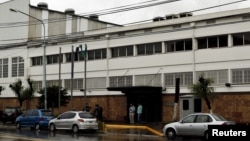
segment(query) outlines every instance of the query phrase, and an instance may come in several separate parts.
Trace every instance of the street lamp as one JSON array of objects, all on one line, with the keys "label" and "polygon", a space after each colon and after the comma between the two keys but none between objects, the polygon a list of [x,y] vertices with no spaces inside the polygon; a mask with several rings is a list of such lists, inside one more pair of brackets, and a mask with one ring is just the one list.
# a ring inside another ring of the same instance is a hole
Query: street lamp
[{"label": "street lamp", "polygon": [[43,27],[43,83],[42,83],[44,90],[44,105],[45,107],[43,108],[47,109],[47,96],[46,81],[46,49],[45,34],[45,25],[43,21],[35,17],[23,12],[16,9],[9,8],[11,9],[8,9],[12,12],[20,13],[30,17],[39,21],[39,23],[40,21]]}]

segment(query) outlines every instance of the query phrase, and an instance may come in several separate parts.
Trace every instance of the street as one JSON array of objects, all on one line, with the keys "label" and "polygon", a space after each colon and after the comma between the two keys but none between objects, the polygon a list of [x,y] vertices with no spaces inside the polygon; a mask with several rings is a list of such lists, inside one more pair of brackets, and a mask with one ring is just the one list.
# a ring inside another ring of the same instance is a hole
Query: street
[{"label": "street", "polygon": [[[80,141],[78,140],[85,141],[118,141],[116,140],[123,141],[168,141],[166,137],[162,137],[155,135],[151,134],[150,132],[146,132],[140,129],[122,130],[124,129],[115,130],[111,130],[106,133],[100,132],[94,133],[82,132],[75,134],[68,131],[61,131],[51,132],[46,129],[43,129],[38,131],[32,130],[29,128],[23,128],[20,130],[15,129],[15,125],[0,125],[1,126],[0,131],[0,140],[3,141]],[[201,139],[197,138],[184,138],[178,137],[173,141],[201,141]]]}]

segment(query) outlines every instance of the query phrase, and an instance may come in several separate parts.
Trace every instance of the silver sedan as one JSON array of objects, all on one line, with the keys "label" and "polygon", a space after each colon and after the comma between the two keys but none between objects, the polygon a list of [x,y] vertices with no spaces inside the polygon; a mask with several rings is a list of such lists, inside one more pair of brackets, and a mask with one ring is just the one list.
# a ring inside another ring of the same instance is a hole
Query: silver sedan
[{"label": "silver sedan", "polygon": [[203,137],[204,136],[207,140],[208,138],[208,125],[234,125],[235,123],[235,122],[227,120],[221,116],[217,114],[209,113],[195,113],[188,115],[181,119],[180,121],[167,124],[164,126],[163,131],[164,135],[166,135],[168,139],[172,139],[176,137],[177,136],[199,136]]},{"label": "silver sedan", "polygon": [[55,118],[49,121],[49,129],[52,133],[53,132],[56,130],[70,130],[76,133],[80,130],[88,130],[97,131],[98,129],[98,124],[97,120],[95,116],[89,112],[83,111],[68,111],[61,114]]}]

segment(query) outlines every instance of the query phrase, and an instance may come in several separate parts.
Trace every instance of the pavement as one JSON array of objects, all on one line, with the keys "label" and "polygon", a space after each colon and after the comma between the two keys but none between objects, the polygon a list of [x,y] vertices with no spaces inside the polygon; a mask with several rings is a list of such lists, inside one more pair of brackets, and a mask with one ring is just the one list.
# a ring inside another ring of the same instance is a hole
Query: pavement
[{"label": "pavement", "polygon": [[113,133],[128,134],[132,134],[149,135],[164,136],[162,130],[165,124],[164,123],[154,122],[147,122],[131,124],[121,123],[114,123],[110,122],[112,123],[103,123],[102,128],[103,132],[108,133]]},{"label": "pavement", "polygon": [[[101,122],[99,125],[99,129],[101,129],[97,132],[103,133],[120,134],[130,134],[141,135],[164,136],[162,132],[162,131],[164,124],[162,123],[150,122],[146,122],[131,124],[125,123],[107,122]],[[0,130],[14,130],[16,129],[15,124],[8,124],[8,123],[4,125],[5,124],[0,123]]]}]

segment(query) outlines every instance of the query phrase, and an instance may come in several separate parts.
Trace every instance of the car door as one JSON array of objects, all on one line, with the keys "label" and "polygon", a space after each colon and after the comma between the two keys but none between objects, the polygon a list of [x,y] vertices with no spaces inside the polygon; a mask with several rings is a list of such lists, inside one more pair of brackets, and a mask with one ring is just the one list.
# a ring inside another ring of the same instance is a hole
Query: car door
[{"label": "car door", "polygon": [[25,112],[20,120],[20,124],[23,126],[28,126],[29,124],[29,118],[32,112],[32,110],[29,110]]},{"label": "car door", "polygon": [[213,120],[211,118],[209,115],[197,115],[197,117],[194,124],[193,123],[193,127],[192,131],[193,129],[193,134],[196,136],[203,136],[205,131],[208,129],[208,123]]},{"label": "car door", "polygon": [[66,129],[66,124],[69,113],[67,112],[68,113],[64,113],[57,117],[56,121],[54,122],[56,126],[57,129]]},{"label": "car door", "polygon": [[179,124],[176,125],[177,134],[180,135],[189,135],[193,133],[193,130],[192,129],[195,121],[196,115],[190,115],[188,116],[183,118],[179,123]]},{"label": "car door", "polygon": [[73,124],[75,123],[77,119],[74,118],[76,114],[77,113],[71,112],[73,113],[69,113],[67,116],[67,119],[65,121],[65,128],[68,129],[72,129]]}]

